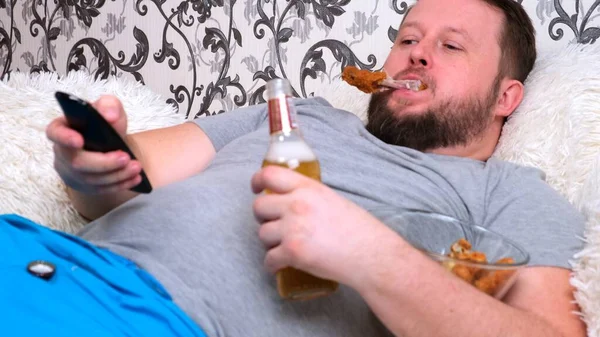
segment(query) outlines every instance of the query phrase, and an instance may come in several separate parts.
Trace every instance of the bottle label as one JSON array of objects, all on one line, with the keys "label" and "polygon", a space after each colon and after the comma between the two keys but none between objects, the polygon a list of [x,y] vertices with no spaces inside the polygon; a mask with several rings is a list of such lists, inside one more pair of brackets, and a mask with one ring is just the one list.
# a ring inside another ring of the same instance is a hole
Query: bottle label
[{"label": "bottle label", "polygon": [[270,133],[273,134],[279,132],[289,133],[293,128],[294,130],[297,126],[294,118],[295,112],[294,108],[289,97],[283,95],[270,99],[268,103],[269,118],[270,124]]}]

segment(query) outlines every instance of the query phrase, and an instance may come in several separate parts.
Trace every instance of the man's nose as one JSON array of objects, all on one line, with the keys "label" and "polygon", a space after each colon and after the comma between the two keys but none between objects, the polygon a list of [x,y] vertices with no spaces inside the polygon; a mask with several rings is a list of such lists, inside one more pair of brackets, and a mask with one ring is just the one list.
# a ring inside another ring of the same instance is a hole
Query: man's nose
[{"label": "man's nose", "polygon": [[431,52],[431,48],[432,47],[428,46],[428,41],[422,40],[411,49],[410,57],[410,61],[412,66],[421,67],[426,67],[426,68],[430,67],[432,62]]}]

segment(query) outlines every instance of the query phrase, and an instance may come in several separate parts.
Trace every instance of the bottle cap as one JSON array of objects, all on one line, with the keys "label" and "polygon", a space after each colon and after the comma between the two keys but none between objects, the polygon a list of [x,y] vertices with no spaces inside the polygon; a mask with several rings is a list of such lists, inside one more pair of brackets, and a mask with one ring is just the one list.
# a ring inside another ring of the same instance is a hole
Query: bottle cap
[{"label": "bottle cap", "polygon": [[286,79],[277,78],[271,80],[267,82],[266,89],[268,98],[274,98],[281,95],[290,96],[292,95],[291,90],[290,82]]}]

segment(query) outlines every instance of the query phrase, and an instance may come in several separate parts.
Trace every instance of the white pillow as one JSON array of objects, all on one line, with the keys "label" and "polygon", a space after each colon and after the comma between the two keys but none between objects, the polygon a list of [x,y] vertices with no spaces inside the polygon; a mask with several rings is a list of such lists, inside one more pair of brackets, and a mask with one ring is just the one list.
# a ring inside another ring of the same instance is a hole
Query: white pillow
[{"label": "white pillow", "polygon": [[351,112],[360,118],[365,124],[367,120],[367,110],[371,95],[363,92],[343,81],[338,77],[330,83],[327,82],[317,85],[314,92],[314,96],[319,96],[325,98],[333,107]]},{"label": "white pillow", "polygon": [[138,131],[182,123],[184,117],[175,113],[174,107],[165,103],[164,99],[154,93],[149,89],[133,81],[128,81],[112,78],[106,81],[96,81],[84,72],[72,72],[60,78],[55,74],[44,73],[35,76],[23,73],[12,73],[9,79],[0,82],[0,157],[2,161],[0,168],[0,214],[15,213],[52,228],[73,232],[82,226],[85,222],[74,209],[68,199],[64,185],[53,169],[53,157],[51,145],[45,135],[45,129],[51,120],[61,115],[61,111],[54,97],[54,92],[59,90],[71,93],[84,99],[92,101],[104,94],[113,94],[121,99],[129,117],[129,131]]},{"label": "white pillow", "polygon": [[600,43],[590,45],[570,45],[561,51],[540,56],[526,84],[526,93],[523,102],[504,127],[502,135],[494,156],[521,164],[539,167],[547,173],[547,182],[578,206],[583,202],[581,192],[584,184],[600,152]]},{"label": "white pillow", "polygon": [[523,102],[504,127],[500,143],[495,153],[496,157],[522,164],[539,167],[546,172],[548,183],[556,189],[581,210],[586,218],[585,248],[574,257],[571,283],[576,289],[575,297],[582,311],[582,317],[587,324],[589,336],[600,336],[600,65],[600,43],[590,45],[572,45],[557,53],[543,55],[538,60],[535,67],[526,84],[526,95]]}]

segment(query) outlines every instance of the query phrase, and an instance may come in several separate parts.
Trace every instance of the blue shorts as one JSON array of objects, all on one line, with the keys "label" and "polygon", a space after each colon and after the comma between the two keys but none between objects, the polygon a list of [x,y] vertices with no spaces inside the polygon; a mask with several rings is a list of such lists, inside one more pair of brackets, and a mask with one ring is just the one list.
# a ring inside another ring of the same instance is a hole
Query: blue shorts
[{"label": "blue shorts", "polygon": [[[139,268],[132,262],[105,249],[97,247],[75,236],[52,230],[15,215],[1,215],[0,220],[0,335],[5,336],[32,336],[91,337],[104,336],[207,336],[172,300],[166,291],[150,274]],[[29,263],[40,260],[55,266],[53,275],[47,280],[28,271]]]}]

